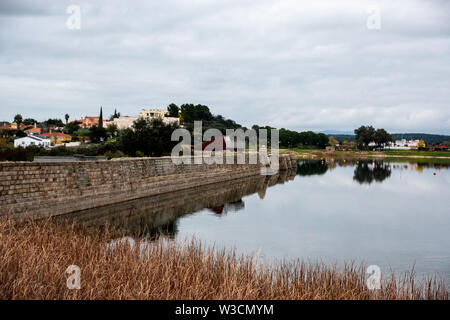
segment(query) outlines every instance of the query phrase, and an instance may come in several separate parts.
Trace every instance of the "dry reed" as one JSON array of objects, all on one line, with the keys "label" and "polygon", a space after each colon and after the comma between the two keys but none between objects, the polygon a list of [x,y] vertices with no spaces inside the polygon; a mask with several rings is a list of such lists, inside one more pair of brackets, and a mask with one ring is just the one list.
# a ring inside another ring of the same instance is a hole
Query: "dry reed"
[{"label": "dry reed", "polygon": [[[233,251],[205,248],[197,241],[191,241],[183,244],[159,240],[147,247],[139,239],[131,246],[128,241],[118,241],[109,246],[111,235],[107,230],[100,231],[51,221],[39,222],[29,222],[19,225],[7,218],[0,222],[0,299],[448,299],[448,292],[442,282],[432,279],[419,285],[412,274],[408,275],[399,280],[393,276],[383,279],[382,288],[374,291],[367,290],[365,268],[351,264],[341,268],[320,264],[296,262],[263,263],[255,261],[254,257],[238,255]],[[70,264],[81,267],[81,290],[69,290],[66,286],[67,275],[65,271]]]}]

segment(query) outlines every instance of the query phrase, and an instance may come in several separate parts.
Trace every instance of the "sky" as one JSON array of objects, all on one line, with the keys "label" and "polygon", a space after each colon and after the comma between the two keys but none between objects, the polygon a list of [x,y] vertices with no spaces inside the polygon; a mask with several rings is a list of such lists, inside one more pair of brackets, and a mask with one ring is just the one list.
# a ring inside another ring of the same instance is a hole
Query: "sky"
[{"label": "sky", "polygon": [[113,114],[115,107],[123,115],[137,115],[141,108],[165,108],[169,104],[197,103],[209,106],[213,114],[220,114],[248,127],[257,124],[297,130],[329,130],[350,131],[361,125],[371,125],[393,132],[418,132],[450,134],[450,0],[368,1],[364,0],[258,1],[232,0],[98,1],[62,0],[46,1],[0,0],[0,120],[11,121],[16,113],[41,121],[50,118],[63,118],[67,112],[72,120],[97,115],[101,105],[106,116]]}]

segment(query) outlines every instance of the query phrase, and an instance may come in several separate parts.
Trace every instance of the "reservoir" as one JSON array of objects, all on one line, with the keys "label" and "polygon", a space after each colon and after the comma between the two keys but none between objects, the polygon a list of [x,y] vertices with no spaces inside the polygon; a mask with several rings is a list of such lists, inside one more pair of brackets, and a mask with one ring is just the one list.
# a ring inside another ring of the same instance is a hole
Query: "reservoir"
[{"label": "reservoir", "polygon": [[367,265],[378,265],[386,276],[393,270],[398,276],[413,268],[419,280],[424,276],[438,275],[450,285],[450,172],[448,164],[430,163],[333,160],[304,160],[299,162],[297,170],[293,169],[271,176],[254,176],[165,194],[77,212],[65,216],[92,225],[101,226],[108,225],[118,229],[125,238],[143,235],[151,241],[157,236],[180,241],[194,237],[207,245],[213,245],[217,248],[235,248],[238,253],[253,254],[268,261],[300,259],[306,261],[342,264],[346,262],[363,263]]}]

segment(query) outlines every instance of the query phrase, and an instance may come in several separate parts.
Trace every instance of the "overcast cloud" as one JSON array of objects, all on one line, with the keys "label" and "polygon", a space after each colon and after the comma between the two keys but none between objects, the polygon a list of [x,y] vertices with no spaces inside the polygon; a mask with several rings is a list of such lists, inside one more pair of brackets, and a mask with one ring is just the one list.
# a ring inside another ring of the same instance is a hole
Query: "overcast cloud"
[{"label": "overcast cloud", "polygon": [[[361,124],[369,124],[396,132],[422,132],[450,134],[450,1],[360,1],[260,1],[231,0],[177,1],[36,1],[0,0],[0,120],[11,120],[16,113],[42,120],[55,117],[63,118],[66,112],[74,119],[87,115],[97,115],[101,105],[108,116],[116,108],[124,115],[135,115],[141,107],[165,108],[169,103],[199,103],[208,105],[214,114],[221,114],[247,126],[254,124],[269,125],[297,130],[352,130]],[[81,30],[67,29],[67,7],[72,4],[81,7]],[[371,4],[381,8],[381,30],[369,30],[366,25],[369,15],[366,11]]]}]

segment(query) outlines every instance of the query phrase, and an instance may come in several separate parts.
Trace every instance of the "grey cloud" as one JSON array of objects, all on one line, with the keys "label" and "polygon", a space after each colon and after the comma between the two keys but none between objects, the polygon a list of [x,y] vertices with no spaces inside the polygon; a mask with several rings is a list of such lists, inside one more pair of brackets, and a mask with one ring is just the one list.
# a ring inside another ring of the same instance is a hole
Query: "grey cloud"
[{"label": "grey cloud", "polygon": [[[97,113],[101,104],[108,113],[116,107],[124,114],[135,114],[140,106],[164,107],[172,101],[179,104],[187,102],[207,104],[214,111],[248,126],[257,123],[299,130],[352,129],[357,125],[369,123],[395,131],[420,131],[450,133],[450,69],[449,4],[444,1],[339,1],[316,1],[312,3],[293,1],[199,1],[72,1],[45,1],[35,2],[13,1],[3,3],[6,14],[0,15],[0,83],[2,87],[0,94],[0,119],[10,120],[16,112],[41,119],[56,116],[61,117],[67,112],[76,117]],[[78,4],[82,11],[81,31],[71,31],[66,28],[66,9],[69,4]],[[367,5],[376,3],[381,7],[381,30],[366,29]],[[26,16],[26,12],[42,12],[36,16]]]}]

